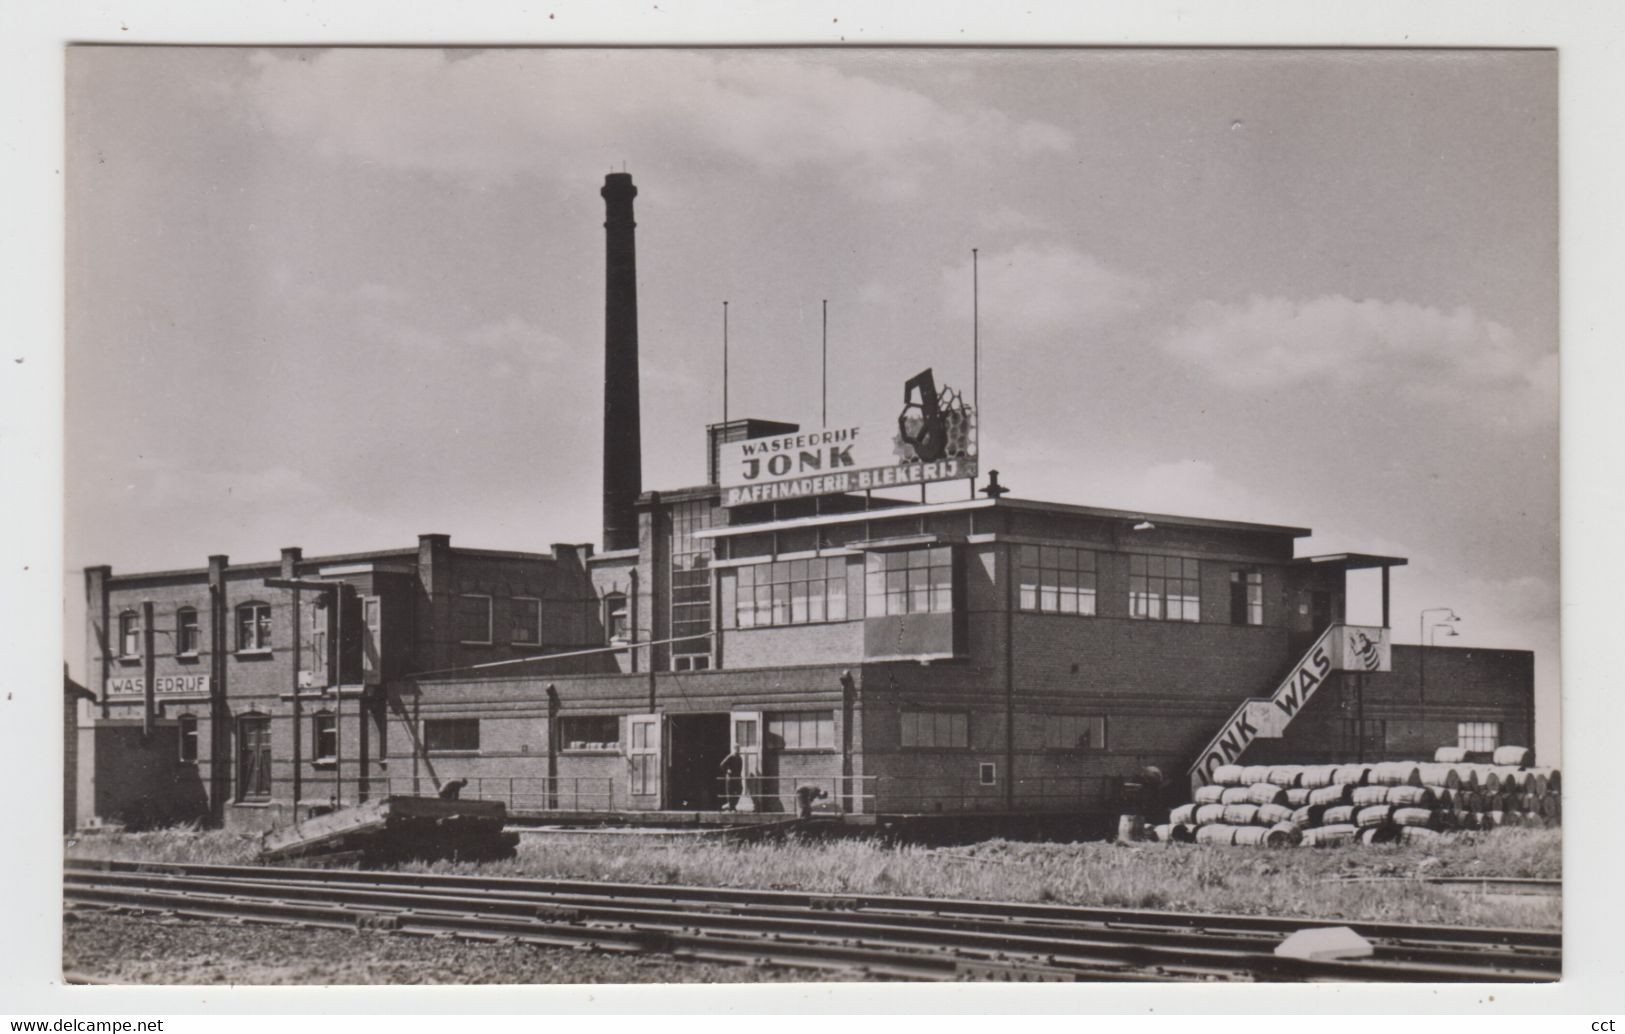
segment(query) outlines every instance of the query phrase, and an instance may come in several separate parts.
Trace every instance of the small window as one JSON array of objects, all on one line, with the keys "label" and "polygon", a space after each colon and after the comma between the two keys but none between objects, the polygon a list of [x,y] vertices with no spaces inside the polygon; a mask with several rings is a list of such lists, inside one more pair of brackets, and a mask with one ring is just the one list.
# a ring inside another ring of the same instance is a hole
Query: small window
[{"label": "small window", "polygon": [[611,592],[603,597],[604,616],[603,620],[607,641],[613,643],[629,641],[629,619],[627,599],[625,593]]},{"label": "small window", "polygon": [[541,621],[541,604],[539,599],[526,597],[515,597],[511,600],[510,643],[517,645],[538,645],[541,641],[540,625]]},{"label": "small window", "polygon": [[118,621],[119,658],[138,658],[142,653],[140,616],[135,610],[121,612]]},{"label": "small window", "polygon": [[769,713],[766,717],[766,746],[773,749],[786,750],[829,750],[835,746],[835,732],[833,710],[781,713]]},{"label": "small window", "polygon": [[480,748],[480,723],[478,719],[430,719],[423,722],[425,749],[430,752],[477,752]]},{"label": "small window", "polygon": [[195,715],[185,714],[178,717],[178,759],[181,763],[194,764],[198,762],[198,720]]},{"label": "small window", "polygon": [[964,749],[969,747],[968,730],[968,714],[961,712],[903,710],[900,715],[900,746],[906,749]]},{"label": "small window", "polygon": [[484,645],[492,642],[492,599],[489,595],[473,594],[462,594],[454,598],[454,622],[456,635],[461,644]]},{"label": "small window", "polygon": [[312,756],[314,763],[336,763],[338,751],[338,732],[336,715],[325,710],[312,715]]},{"label": "small window", "polygon": [[595,715],[591,716],[560,716],[560,742],[565,750],[620,750],[619,717],[614,715]]},{"label": "small window", "polygon": [[979,784],[983,786],[992,786],[997,784],[996,771],[996,765],[993,763],[979,763]]},{"label": "small window", "polygon": [[197,611],[190,607],[182,607],[176,611],[176,655],[181,656],[197,656],[200,646],[200,638]]},{"label": "small window", "polygon": [[1052,715],[1045,718],[1045,747],[1049,750],[1100,750],[1106,747],[1106,723],[1103,716]]},{"label": "small window", "polygon": [[711,658],[704,654],[694,654],[692,655],[677,655],[672,658],[672,671],[700,671],[709,669]]},{"label": "small window", "polygon": [[1458,724],[1458,746],[1468,752],[1477,753],[1493,752],[1500,744],[1500,722],[1463,722]]},{"label": "small window", "polygon": [[237,607],[237,651],[242,652],[252,652],[269,651],[271,647],[271,606],[265,603],[247,603]]},{"label": "small window", "polygon": [[1262,575],[1260,571],[1232,570],[1231,575],[1231,592],[1230,619],[1232,624],[1258,626],[1263,624],[1263,596]]}]

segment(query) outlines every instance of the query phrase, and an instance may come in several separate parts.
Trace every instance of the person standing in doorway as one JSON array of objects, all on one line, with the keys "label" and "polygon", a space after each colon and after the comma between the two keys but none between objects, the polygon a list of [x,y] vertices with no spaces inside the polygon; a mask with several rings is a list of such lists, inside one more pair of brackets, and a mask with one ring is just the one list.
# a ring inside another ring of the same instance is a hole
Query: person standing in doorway
[{"label": "person standing in doorway", "polygon": [[722,761],[720,765],[722,784],[721,811],[735,811],[741,788],[744,758],[737,750],[732,750]]}]

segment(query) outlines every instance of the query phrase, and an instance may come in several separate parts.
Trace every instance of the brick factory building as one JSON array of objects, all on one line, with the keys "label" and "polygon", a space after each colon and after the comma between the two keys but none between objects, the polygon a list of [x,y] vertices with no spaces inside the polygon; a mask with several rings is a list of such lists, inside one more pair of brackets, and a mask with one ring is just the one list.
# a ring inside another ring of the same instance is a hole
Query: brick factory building
[{"label": "brick factory building", "polygon": [[[609,176],[603,546],[555,544],[547,554],[468,549],[433,534],[402,550],[235,565],[217,556],[198,569],[137,575],[88,569],[90,688],[96,700],[78,787],[80,812],[136,824],[197,819],[242,829],[282,824],[307,810],[391,794],[430,794],[461,778],[464,796],[502,799],[518,814],[642,812],[794,813],[798,788],[823,790],[817,807],[836,814],[1108,815],[1149,766],[1168,774],[1172,793],[1222,760],[1369,761],[1429,756],[1442,743],[1481,749],[1534,742],[1533,655],[1524,651],[1399,646],[1389,643],[1388,579],[1404,558],[1360,554],[1296,557],[1308,529],[1020,500],[989,483],[960,501],[927,503],[875,496],[876,490],[977,477],[972,410],[924,374],[909,382],[896,437],[739,418],[706,429],[708,484],[644,492],[637,429],[637,339],[631,179]],[[1381,571],[1380,625],[1349,624],[1349,571]]]}]

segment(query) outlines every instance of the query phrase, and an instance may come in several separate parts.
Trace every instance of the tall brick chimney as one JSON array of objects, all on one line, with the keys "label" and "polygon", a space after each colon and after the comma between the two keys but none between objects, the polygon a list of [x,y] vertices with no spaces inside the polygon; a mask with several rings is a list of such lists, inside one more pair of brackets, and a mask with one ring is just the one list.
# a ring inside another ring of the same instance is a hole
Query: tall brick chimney
[{"label": "tall brick chimney", "polygon": [[603,548],[607,551],[635,548],[639,545],[635,503],[641,492],[641,452],[635,245],[633,201],[638,192],[628,173],[609,173],[601,192],[606,204],[606,261],[605,368],[603,467]]}]

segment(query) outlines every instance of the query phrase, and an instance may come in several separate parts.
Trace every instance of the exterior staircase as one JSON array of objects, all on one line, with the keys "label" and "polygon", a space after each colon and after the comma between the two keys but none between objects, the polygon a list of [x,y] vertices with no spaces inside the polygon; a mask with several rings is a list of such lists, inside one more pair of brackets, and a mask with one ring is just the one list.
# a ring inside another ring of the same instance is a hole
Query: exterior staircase
[{"label": "exterior staircase", "polygon": [[1193,789],[1212,781],[1213,771],[1221,765],[1236,762],[1255,739],[1284,737],[1287,727],[1334,672],[1371,672],[1392,670],[1388,628],[1335,624],[1328,626],[1290,670],[1271,696],[1245,699],[1196,758],[1189,772]]}]

